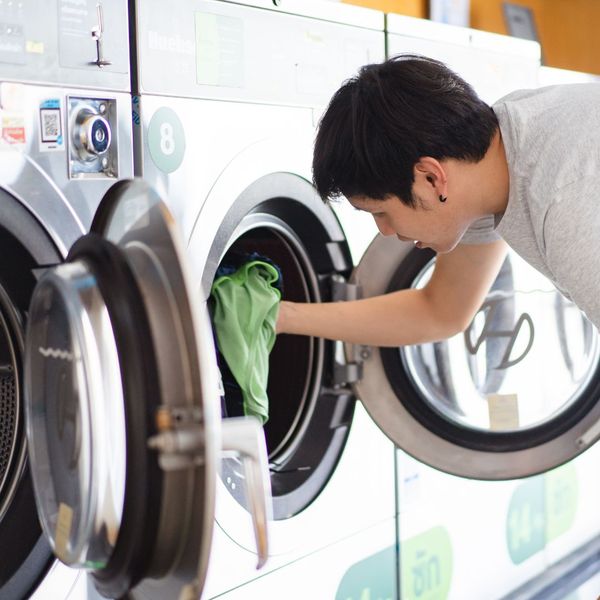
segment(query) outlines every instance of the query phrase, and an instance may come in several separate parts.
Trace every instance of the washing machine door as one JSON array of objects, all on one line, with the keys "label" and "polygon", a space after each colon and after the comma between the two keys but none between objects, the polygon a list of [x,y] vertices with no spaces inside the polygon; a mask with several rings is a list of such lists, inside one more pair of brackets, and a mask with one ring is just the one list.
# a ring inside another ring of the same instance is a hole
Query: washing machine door
[{"label": "washing machine door", "polygon": [[[356,393],[378,425],[395,444],[416,458],[442,471],[465,477],[483,479],[510,479],[542,472],[568,461],[592,445],[600,435],[600,376],[598,332],[578,309],[558,292],[550,282],[513,253],[509,254],[485,301],[464,333],[441,342],[395,348],[347,348],[349,359],[363,361],[363,376],[356,386]],[[365,297],[399,289],[424,286],[433,272],[434,253],[388,237],[376,236],[353,276]]]},{"label": "washing machine door", "polygon": [[46,272],[34,291],[26,340],[26,406],[28,438],[37,505],[43,528],[56,555],[66,564],[89,571],[103,596],[154,599],[199,597],[207,566],[213,522],[218,453],[221,449],[220,400],[211,331],[205,308],[195,298],[181,245],[172,218],[158,196],[140,180],[119,182],[104,198],[90,233],[76,242],[65,263]]}]

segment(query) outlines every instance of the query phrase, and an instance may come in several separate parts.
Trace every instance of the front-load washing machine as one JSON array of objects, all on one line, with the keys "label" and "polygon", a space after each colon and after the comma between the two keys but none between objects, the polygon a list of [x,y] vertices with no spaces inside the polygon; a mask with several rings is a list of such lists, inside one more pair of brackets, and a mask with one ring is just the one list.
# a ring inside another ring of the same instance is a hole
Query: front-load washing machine
[{"label": "front-load washing machine", "polygon": [[74,241],[88,229],[103,194],[120,178],[133,176],[130,112],[131,108],[129,70],[127,12],[126,1],[21,0],[0,3],[0,243],[2,259],[0,263],[0,523],[0,598],[14,600],[31,596],[41,599],[85,596],[85,579],[56,563],[41,530],[36,511],[25,434],[23,383],[23,352],[30,296],[39,276],[48,267],[61,261]]},{"label": "front-load washing machine", "polygon": [[[223,448],[240,453],[248,462],[247,476],[258,480],[267,466],[263,432],[254,420],[242,417],[220,428],[220,401],[216,362],[209,319],[190,279],[188,263],[175,220],[155,191],[139,178],[117,182],[106,192],[97,208],[90,233],[76,239],[65,262],[46,269],[33,291],[25,340],[25,399],[30,465],[39,517],[54,554],[74,572],[88,572],[89,593],[105,597],[151,600],[200,598],[204,581],[214,519],[214,501],[218,452]],[[254,498],[261,557],[266,553],[267,489]],[[35,598],[63,598],[63,589],[45,587],[35,592]]]},{"label": "front-load washing machine", "polygon": [[[427,467],[399,450],[397,454],[399,570],[402,598],[431,594],[451,598],[507,597],[515,587],[547,569],[598,532],[594,508],[598,495],[596,480],[588,469],[599,446],[560,469],[550,470],[553,465],[563,463],[589,442],[559,427],[580,410],[589,411],[598,391],[594,380],[597,369],[596,332],[576,308],[512,253],[467,333],[444,343],[391,350],[361,349],[353,355],[367,355],[367,368],[359,392],[372,414],[379,410],[382,426],[392,412],[405,429],[395,439],[407,452],[437,468],[471,478],[506,479],[541,471],[546,473],[525,481],[470,482]],[[387,45],[389,57],[402,52],[425,54],[445,62],[468,81],[489,104],[513,90],[557,82],[561,74],[539,68],[539,47],[536,43],[396,16],[387,16]],[[433,263],[433,256],[379,238],[371,247],[355,278],[365,295],[425,284]],[[541,465],[535,445],[550,449],[567,444],[573,453]],[[341,204],[338,213],[344,227],[361,216]],[[483,535],[490,550],[483,561],[476,550]],[[391,270],[386,274],[378,258],[389,256]],[[364,226],[356,228],[364,232],[363,245],[370,243]],[[382,285],[373,285],[378,268]],[[565,73],[562,78],[574,81],[576,76]],[[549,441],[562,433],[563,441]],[[503,468],[493,461],[505,460]]]},{"label": "front-load washing machine", "polygon": [[[206,300],[219,264],[231,254],[257,252],[277,262],[283,273],[284,298],[299,301],[342,299],[354,292],[343,281],[353,268],[348,241],[332,210],[321,201],[311,184],[312,144],[318,119],[334,90],[363,64],[385,59],[383,13],[321,1],[245,1],[187,0],[168,5],[156,0],[133,2],[135,32],[134,123],[136,172],[164,195],[186,235],[197,286]],[[334,343],[295,336],[280,336],[271,354],[269,383],[270,415],[264,429],[268,449],[273,506],[270,528],[271,551],[268,563],[260,573],[255,570],[256,554],[239,465],[234,459],[223,462],[218,487],[215,530],[205,597],[214,597],[267,573],[285,567],[290,586],[301,590],[309,572],[289,565],[334,543],[360,533],[376,526],[381,549],[395,542],[393,445],[379,432],[347,386],[340,384],[358,376]],[[272,597],[282,595],[273,577]]]}]

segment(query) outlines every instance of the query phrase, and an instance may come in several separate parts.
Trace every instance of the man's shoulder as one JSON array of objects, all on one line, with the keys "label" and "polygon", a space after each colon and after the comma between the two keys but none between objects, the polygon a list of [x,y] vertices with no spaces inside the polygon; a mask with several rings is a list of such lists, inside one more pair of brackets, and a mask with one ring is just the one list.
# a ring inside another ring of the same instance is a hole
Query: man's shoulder
[{"label": "man's shoulder", "polygon": [[[590,162],[593,169],[598,170],[594,150],[598,144],[595,132],[600,130],[600,82],[558,85],[531,90],[520,90],[508,95],[493,106],[497,114],[512,177],[522,177],[541,192],[543,196],[551,195],[554,190],[570,183],[576,173],[581,174],[584,163]],[[587,118],[581,119],[583,113]]]},{"label": "man's shoulder", "polygon": [[600,82],[564,84],[528,89],[520,89],[507,94],[492,105],[495,112],[507,111],[512,112],[529,111],[538,113],[542,108],[562,108],[570,106],[574,107],[590,102],[597,104],[600,98]]}]

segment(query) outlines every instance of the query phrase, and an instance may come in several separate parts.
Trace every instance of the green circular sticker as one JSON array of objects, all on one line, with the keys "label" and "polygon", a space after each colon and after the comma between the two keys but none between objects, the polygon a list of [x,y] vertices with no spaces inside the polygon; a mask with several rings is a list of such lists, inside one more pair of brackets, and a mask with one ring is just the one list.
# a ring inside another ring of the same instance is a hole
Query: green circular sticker
[{"label": "green circular sticker", "polygon": [[183,160],[185,152],[185,136],[183,126],[176,113],[171,109],[166,107],[162,107],[155,112],[150,121],[148,128],[148,146],[151,157],[157,168],[166,173],[170,173],[176,170],[181,164]]}]

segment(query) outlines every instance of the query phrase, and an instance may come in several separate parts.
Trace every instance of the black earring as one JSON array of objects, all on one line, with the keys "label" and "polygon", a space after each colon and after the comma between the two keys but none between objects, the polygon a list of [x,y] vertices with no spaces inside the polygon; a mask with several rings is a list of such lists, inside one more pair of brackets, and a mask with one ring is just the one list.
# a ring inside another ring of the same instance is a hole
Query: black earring
[{"label": "black earring", "polygon": [[440,194],[439,197],[439,201],[443,203],[446,202],[447,198],[448,197],[445,197]]}]

